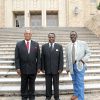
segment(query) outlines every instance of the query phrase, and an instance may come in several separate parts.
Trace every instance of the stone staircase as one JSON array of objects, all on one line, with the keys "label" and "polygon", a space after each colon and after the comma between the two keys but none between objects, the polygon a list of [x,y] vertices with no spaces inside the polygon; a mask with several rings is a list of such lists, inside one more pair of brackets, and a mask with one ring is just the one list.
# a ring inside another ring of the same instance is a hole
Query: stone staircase
[{"label": "stone staircase", "polygon": [[[48,41],[48,37],[47,37],[49,32],[54,32],[56,35],[56,42],[57,42],[63,45],[64,55],[64,70],[62,74],[60,76],[60,86],[59,84],[60,90],[60,94],[72,93],[73,88],[72,85],[70,74],[68,76],[66,73],[65,68],[66,64],[65,55],[65,48],[66,44],[70,41],[69,34],[70,31],[74,30],[78,32],[79,36],[78,38],[81,40],[87,41],[88,44],[91,50],[92,54],[87,64],[88,68],[85,75],[85,92],[89,92],[100,91],[100,39],[96,37],[93,33],[86,28],[72,28],[68,27],[70,28],[33,28],[33,34],[32,39],[40,43],[40,49],[42,45]],[[16,42],[19,41],[23,39],[23,33],[25,29],[23,28],[13,28],[9,29],[0,29],[0,95],[19,95],[20,93],[20,78],[17,74],[15,70],[14,59],[14,53]],[[36,82],[36,95],[44,95],[45,93],[45,80],[44,75],[45,74],[41,73],[37,75]]]}]

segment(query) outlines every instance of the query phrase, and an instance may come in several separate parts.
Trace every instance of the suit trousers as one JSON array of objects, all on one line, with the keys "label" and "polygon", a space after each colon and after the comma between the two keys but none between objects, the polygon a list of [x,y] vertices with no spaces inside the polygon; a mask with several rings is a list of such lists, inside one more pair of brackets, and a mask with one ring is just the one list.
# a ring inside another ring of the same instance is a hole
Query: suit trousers
[{"label": "suit trousers", "polygon": [[[46,97],[47,99],[51,99],[52,93],[52,84],[53,82],[54,92],[54,96],[55,100],[58,100],[59,98],[59,74],[46,74],[45,79],[46,77]],[[53,80],[53,81],[52,82],[52,80]]]},{"label": "suit trousers", "polygon": [[35,89],[35,84],[36,74],[21,74],[21,92],[22,100],[27,100],[28,97],[29,99],[30,100],[34,100],[35,98],[35,93],[34,95]]},{"label": "suit trousers", "polygon": [[73,64],[73,70],[74,74],[71,74],[72,78],[73,84],[74,95],[78,97],[78,100],[84,100],[84,77],[85,71],[85,67],[82,67],[84,68],[80,71],[78,71],[77,66],[76,64]]}]

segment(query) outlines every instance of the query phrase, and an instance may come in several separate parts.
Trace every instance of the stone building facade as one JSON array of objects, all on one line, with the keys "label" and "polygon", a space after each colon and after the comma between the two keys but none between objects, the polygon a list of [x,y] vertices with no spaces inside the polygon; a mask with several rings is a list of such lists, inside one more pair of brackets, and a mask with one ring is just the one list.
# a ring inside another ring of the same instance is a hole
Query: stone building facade
[{"label": "stone building facade", "polygon": [[96,7],[100,0],[0,0],[0,27],[6,28],[10,27],[84,27],[86,22],[92,17],[96,14],[97,10]]}]

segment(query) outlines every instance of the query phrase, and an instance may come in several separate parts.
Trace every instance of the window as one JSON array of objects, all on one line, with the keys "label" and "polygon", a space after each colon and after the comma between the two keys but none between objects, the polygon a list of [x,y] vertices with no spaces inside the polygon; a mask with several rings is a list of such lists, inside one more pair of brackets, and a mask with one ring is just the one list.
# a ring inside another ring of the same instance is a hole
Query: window
[{"label": "window", "polygon": [[96,3],[96,0],[90,0],[92,4],[93,3]]}]

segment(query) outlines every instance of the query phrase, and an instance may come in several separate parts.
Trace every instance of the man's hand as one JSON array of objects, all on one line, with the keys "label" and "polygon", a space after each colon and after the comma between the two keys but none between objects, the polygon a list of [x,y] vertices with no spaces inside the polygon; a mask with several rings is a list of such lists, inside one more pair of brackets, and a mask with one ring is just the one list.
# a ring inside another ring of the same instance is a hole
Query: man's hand
[{"label": "man's hand", "polygon": [[70,71],[68,70],[66,70],[67,74],[67,76]]},{"label": "man's hand", "polygon": [[41,70],[39,69],[38,68],[37,73],[40,73]]},{"label": "man's hand", "polygon": [[44,72],[45,74],[45,70],[41,70],[43,74]]},{"label": "man's hand", "polygon": [[79,60],[84,64],[85,64],[83,60]]},{"label": "man's hand", "polygon": [[18,75],[21,75],[21,73],[20,69],[18,69],[16,70]]},{"label": "man's hand", "polygon": [[63,70],[58,70],[59,75],[62,71]]}]

